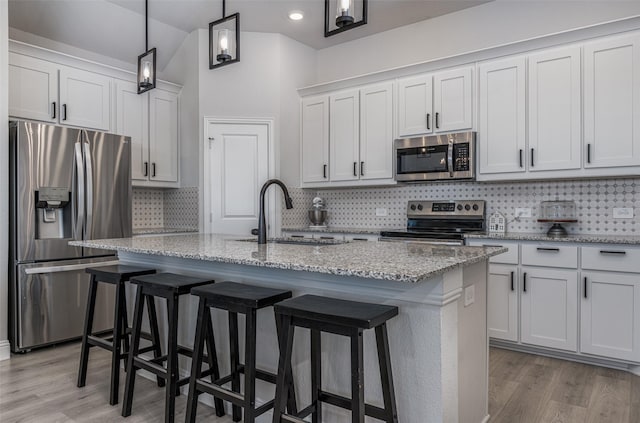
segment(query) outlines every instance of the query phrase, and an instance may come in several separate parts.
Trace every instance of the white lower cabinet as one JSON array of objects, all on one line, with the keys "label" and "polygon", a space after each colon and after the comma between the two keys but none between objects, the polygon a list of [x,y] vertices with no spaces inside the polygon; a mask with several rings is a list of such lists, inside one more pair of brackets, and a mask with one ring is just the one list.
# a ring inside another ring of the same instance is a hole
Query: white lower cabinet
[{"label": "white lower cabinet", "polygon": [[521,339],[523,343],[577,352],[577,340],[578,316],[577,299],[578,295],[576,270],[564,270],[540,268],[522,267],[521,307]]},{"label": "white lower cabinet", "polygon": [[487,308],[488,312],[487,320],[487,324],[489,336],[493,338],[511,341],[518,341],[518,267],[513,265],[490,264],[489,269]]}]

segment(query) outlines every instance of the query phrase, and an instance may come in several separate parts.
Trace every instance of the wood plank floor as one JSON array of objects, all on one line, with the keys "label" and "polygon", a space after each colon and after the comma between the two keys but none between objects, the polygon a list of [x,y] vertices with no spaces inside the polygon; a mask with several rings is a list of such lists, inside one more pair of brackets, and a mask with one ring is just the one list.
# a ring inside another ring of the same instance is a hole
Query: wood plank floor
[{"label": "wood plank floor", "polygon": [[494,348],[490,352],[489,410],[492,423],[536,423],[540,422],[567,423],[640,423],[640,377],[621,371]]},{"label": "wood plank floor", "polygon": [[[489,408],[492,422],[509,423],[534,423],[542,422],[565,423],[640,423],[640,377],[625,372],[493,348],[490,354],[490,395]],[[76,388],[79,343],[75,343],[35,351],[22,355],[15,355],[9,360],[0,362],[0,422],[48,422],[126,422],[130,423],[163,421],[164,412],[164,390],[145,378],[137,378],[132,415],[127,419],[120,417],[121,405],[111,407],[108,403],[110,356],[106,350],[92,349],[86,384],[85,388]],[[231,423],[230,417],[217,418],[212,408],[200,404],[198,408],[198,421],[217,423]],[[176,402],[176,422],[183,421],[187,395],[181,395]],[[124,384],[124,371],[120,377]]]}]

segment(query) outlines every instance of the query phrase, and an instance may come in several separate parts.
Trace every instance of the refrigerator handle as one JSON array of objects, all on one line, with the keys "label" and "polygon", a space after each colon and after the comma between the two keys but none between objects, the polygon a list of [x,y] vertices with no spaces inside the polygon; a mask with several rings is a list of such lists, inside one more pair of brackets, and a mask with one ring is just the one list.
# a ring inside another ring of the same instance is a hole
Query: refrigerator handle
[{"label": "refrigerator handle", "polygon": [[81,146],[81,142],[75,142],[75,156],[77,179],[77,206],[78,210],[73,234],[75,239],[82,239],[82,227],[85,215],[85,178],[82,154]]},{"label": "refrigerator handle", "polygon": [[92,234],[93,210],[93,175],[92,160],[90,152],[90,147],[89,143],[85,143],[84,154],[85,158],[86,176],[87,177],[86,184],[86,228],[86,232],[85,239],[89,239],[91,232]]}]

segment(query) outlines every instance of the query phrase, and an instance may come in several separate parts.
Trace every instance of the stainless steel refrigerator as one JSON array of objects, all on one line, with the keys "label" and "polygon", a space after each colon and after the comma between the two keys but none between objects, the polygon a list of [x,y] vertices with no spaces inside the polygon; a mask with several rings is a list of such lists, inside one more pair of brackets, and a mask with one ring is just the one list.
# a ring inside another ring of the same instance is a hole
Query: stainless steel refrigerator
[{"label": "stainless steel refrigerator", "polygon": [[[113,251],[68,246],[68,241],[126,237],[132,236],[130,156],[131,148],[129,137],[26,121],[11,121],[9,137],[10,145],[10,330],[12,351],[24,352],[37,347],[81,337],[88,289],[89,275],[84,272],[87,267],[104,265],[117,259]],[[112,327],[114,294],[113,288],[100,286],[93,331],[105,330]]]}]

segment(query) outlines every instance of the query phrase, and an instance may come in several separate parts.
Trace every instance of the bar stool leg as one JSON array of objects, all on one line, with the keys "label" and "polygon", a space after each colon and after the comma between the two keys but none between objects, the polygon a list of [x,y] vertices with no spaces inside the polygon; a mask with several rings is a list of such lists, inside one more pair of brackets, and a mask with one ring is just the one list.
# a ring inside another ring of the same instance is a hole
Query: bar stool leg
[{"label": "bar stool leg", "polygon": [[273,423],[281,423],[282,419],[282,415],[285,411],[287,400],[287,380],[292,376],[287,374],[291,371],[291,360],[293,344],[294,328],[291,324],[292,320],[290,316],[283,316],[281,321],[282,327],[282,336],[279,341],[280,350],[278,368],[276,383],[276,390],[273,413]]},{"label": "bar stool leg", "polygon": [[[289,376],[286,382],[289,388],[287,403],[287,407],[288,413],[296,416],[298,412],[297,407],[297,403],[294,384],[293,381],[293,374],[290,362],[289,364]],[[278,343],[279,344],[282,337],[282,317],[274,313]]]},{"label": "bar stool leg", "polygon": [[[206,299],[201,297],[199,303],[196,330],[193,348],[193,352],[188,395],[185,422],[190,423],[194,423],[196,418],[198,397],[197,385],[196,381],[201,377],[201,364],[205,340],[204,335],[206,332],[204,328],[205,324],[205,320],[209,314],[207,312]],[[217,412],[217,403],[216,410]]]},{"label": "bar stool leg", "polygon": [[322,423],[322,404],[319,399],[319,395],[321,390],[321,335],[320,331],[316,329],[312,329],[311,332],[311,380],[312,402],[315,406],[315,411],[312,415],[312,423]]},{"label": "bar stool leg", "polygon": [[174,421],[176,392],[178,375],[177,350],[177,337],[178,315],[178,295],[174,295],[167,298],[168,321],[167,358],[167,378],[165,408],[165,423],[173,423]]},{"label": "bar stool leg", "polygon": [[77,387],[81,387],[85,386],[88,361],[90,346],[88,343],[88,337],[92,331],[96,297],[97,283],[95,275],[92,275],[90,281],[88,293],[87,306],[85,316],[84,329],[82,339],[81,353],[79,370],[78,374]]},{"label": "bar stool leg", "polygon": [[109,401],[110,405],[116,405],[118,402],[118,397],[120,373],[120,365],[123,323],[122,312],[124,305],[124,293],[122,289],[122,284],[118,283],[116,286],[116,297],[115,301],[116,307],[116,311],[114,316],[112,348],[110,395]]},{"label": "bar stool leg", "polygon": [[127,417],[131,415],[133,396],[135,381],[136,368],[134,362],[134,357],[138,355],[140,342],[140,337],[142,321],[142,316],[144,308],[144,296],[142,287],[138,287],[136,295],[131,346],[127,362],[127,370],[124,395],[123,404],[122,416]]},{"label": "bar stool leg", "polygon": [[253,423],[255,420],[255,391],[256,369],[256,309],[251,308],[245,315],[246,319],[245,328],[245,350],[244,377],[245,381],[244,402],[244,423]]},{"label": "bar stool leg", "polygon": [[[207,348],[207,352],[209,364],[209,369],[212,371],[211,378],[212,383],[220,378],[220,374],[218,364],[217,353],[215,345],[215,341],[211,319],[210,307],[206,306],[206,313],[204,319],[204,334]],[[214,403],[216,412],[216,416],[221,417],[225,415],[223,400],[214,396]]]},{"label": "bar stool leg", "polygon": [[[127,366],[128,353],[130,349],[130,339],[131,333],[129,332],[127,306],[126,302],[126,298],[123,298],[122,319],[122,330],[124,346],[124,350],[122,354],[125,361],[125,371]],[[122,288],[124,291],[124,282]],[[122,296],[125,297],[125,295]]]},{"label": "bar stool leg", "polygon": [[364,382],[363,359],[363,330],[358,328],[351,333],[351,379],[352,401],[352,423],[364,423],[365,410],[364,399]]},{"label": "bar stool leg", "polygon": [[387,414],[386,419],[387,423],[398,423],[397,411],[390,358],[389,344],[386,323],[383,324],[375,328],[377,346],[381,380],[384,403],[384,407]]},{"label": "bar stool leg", "polygon": [[[152,341],[154,348],[153,353],[155,358],[161,357],[162,355],[159,333],[156,310],[155,305],[155,301],[154,297],[149,295],[150,296],[146,296],[147,308],[148,312],[149,324],[151,333]],[[158,387],[165,387],[165,380],[161,377],[157,375],[157,383]],[[140,287],[137,289],[141,289]]]},{"label": "bar stool leg", "polygon": [[[240,392],[240,374],[238,370],[239,364],[238,326],[238,316],[236,312],[228,312],[229,324],[230,346],[230,358],[232,381],[232,390],[235,392]],[[234,405],[232,407],[232,420],[236,422],[240,421],[242,416],[241,407]]]}]

